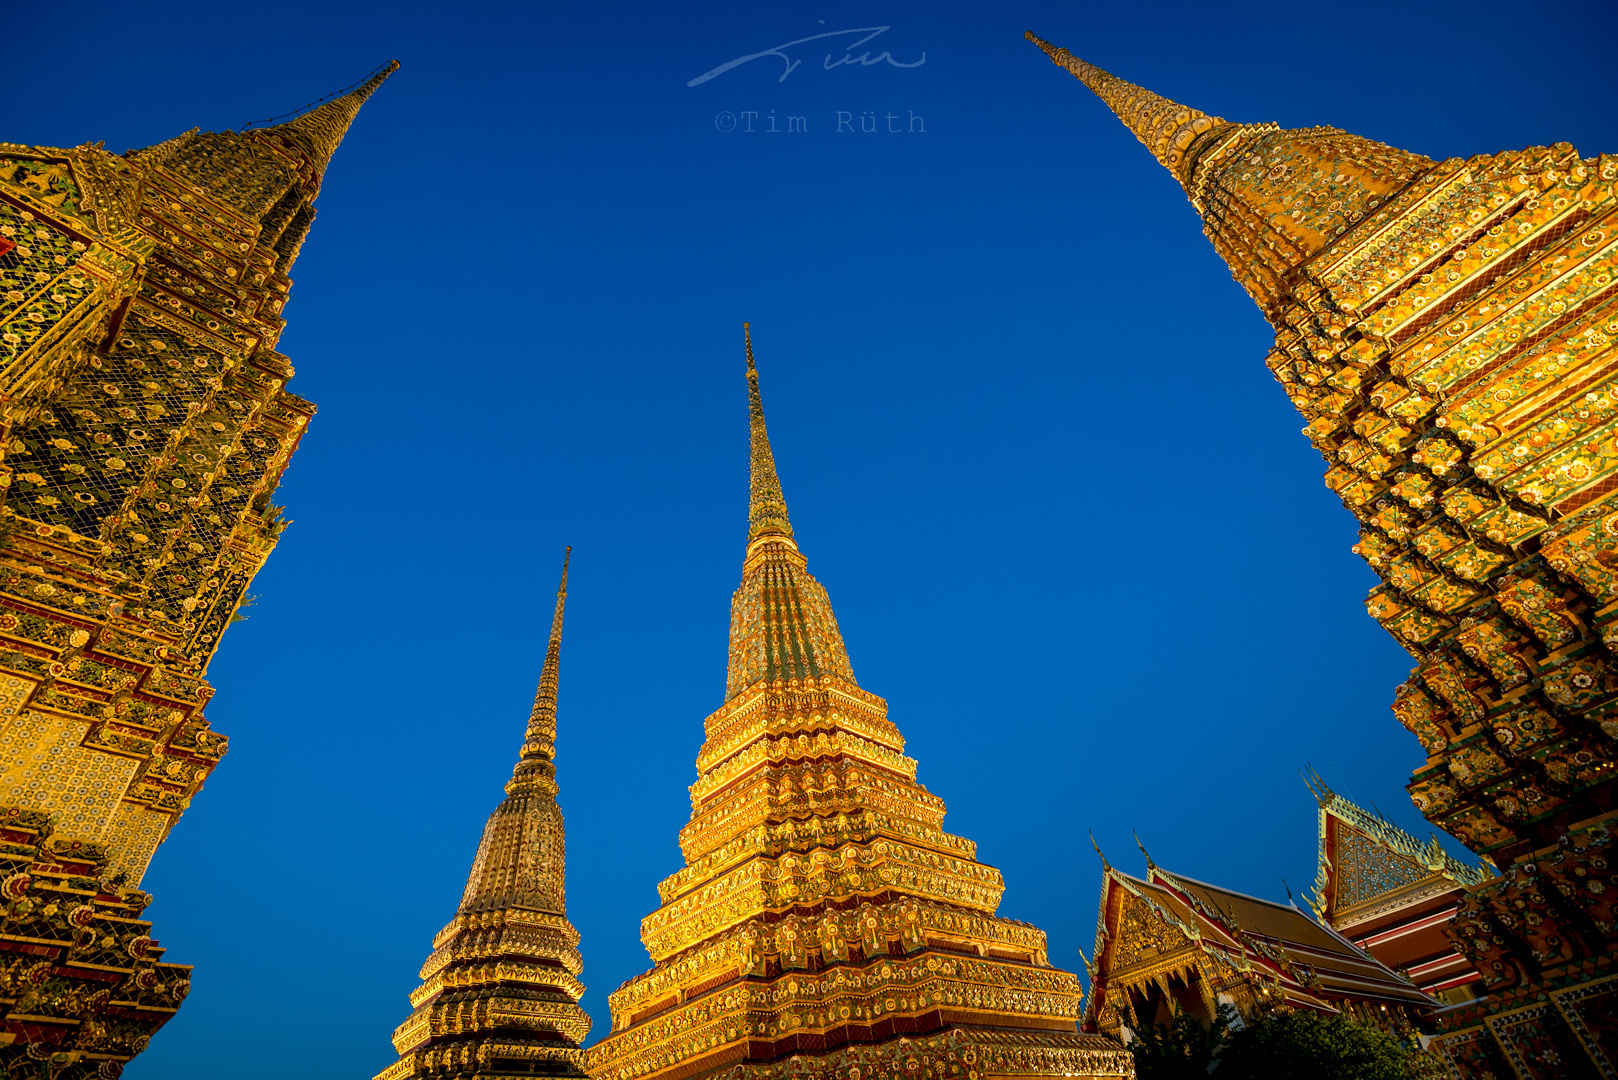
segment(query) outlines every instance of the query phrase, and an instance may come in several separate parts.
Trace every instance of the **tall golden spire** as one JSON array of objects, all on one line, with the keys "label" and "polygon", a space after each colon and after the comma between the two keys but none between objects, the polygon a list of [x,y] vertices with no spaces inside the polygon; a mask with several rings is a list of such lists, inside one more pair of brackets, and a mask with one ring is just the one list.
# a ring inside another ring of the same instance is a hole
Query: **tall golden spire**
[{"label": "tall golden spire", "polygon": [[364,102],[401,65],[396,59],[385,65],[354,89],[286,123],[262,130],[271,133],[280,133],[296,139],[309,154],[314,165],[317,181]]},{"label": "tall golden spire", "polygon": [[488,819],[456,918],[433,938],[434,950],[421,969],[422,984],[411,995],[413,1011],[392,1037],[399,1057],[377,1080],[454,1076],[466,1079],[533,1073],[581,1078],[579,1044],[591,1027],[590,1017],[577,1005],[584,992],[578,934],[565,915],[565,842],[563,818],[556,802],[554,754],[559,657],[570,548],[564,560],[544,666],[519,761],[506,788],[506,797]]},{"label": "tall golden spire", "polygon": [[1217,126],[1226,125],[1226,121],[1180,104],[1117,77],[1039,38],[1030,31],[1024,35],[1048,54],[1054,63],[1067,69],[1107,104],[1129,129],[1184,186],[1189,182],[1188,170],[1184,169],[1186,151],[1197,136]]},{"label": "tall golden spire", "polygon": [[1300,266],[1433,166],[1432,160],[1330,127],[1284,130],[1274,123],[1235,124],[1183,106],[1118,78],[1029,33],[1025,35],[1096,94],[1179,181],[1204,221],[1206,234],[1240,283],[1274,323],[1293,294]]},{"label": "tall golden spire", "polygon": [[[32,997],[51,1022],[12,1021],[0,1044],[0,1075],[17,1076],[41,1066],[59,1077],[114,1074],[141,1051],[187,996],[191,969],[165,961],[141,913],[152,899],[138,887],[155,853],[225,753],[228,740],[205,719],[208,665],[282,530],[272,498],[316,408],[287,387],[294,370],[276,346],[289,284],[273,270],[289,263],[313,213],[293,192],[312,166],[295,138],[252,133],[205,134],[195,130],[122,157],[90,142],[70,149],[5,143],[0,158],[0,426],[7,485],[1,492],[0,565],[0,633],[0,673],[8,703],[0,749],[0,820],[6,821],[6,920],[0,921],[0,945],[23,984],[49,978]],[[119,691],[85,690],[106,703],[92,719],[57,699],[67,685],[116,669]],[[200,881],[183,885],[200,901],[209,891]]]},{"label": "tall golden spire", "polygon": [[830,676],[855,682],[841,634],[824,587],[806,569],[807,562],[794,540],[766,429],[748,324],[744,322],[751,444],[749,534],[742,581],[733,598],[727,700],[762,681],[815,680]]},{"label": "tall golden spire", "polygon": [[463,896],[461,913],[518,904],[559,913],[564,910],[564,840],[561,815],[554,798],[557,793],[554,764],[559,657],[571,547],[565,554],[546,655],[520,758],[506,787],[507,797],[488,820]]},{"label": "tall golden spire", "polygon": [[[1618,951],[1610,916],[1597,933],[1557,896],[1614,858],[1611,751],[1568,751],[1618,712],[1610,646],[1618,622],[1618,456],[1612,452],[1611,424],[1618,409],[1613,312],[1618,165],[1611,154],[1584,156],[1567,143],[1437,162],[1329,127],[1287,130],[1233,125],[1212,128],[1187,145],[1178,170],[1212,243],[1262,307],[1277,332],[1266,363],[1306,422],[1305,434],[1329,464],[1324,479],[1360,524],[1355,552],[1381,577],[1365,607],[1419,662],[1395,695],[1392,711],[1423,751],[1407,789],[1424,816],[1503,871],[1499,878],[1438,883],[1466,893],[1443,930],[1456,962],[1423,967],[1472,1002],[1435,1025],[1461,1075],[1474,1076],[1525,1040],[1551,1037],[1544,1027],[1501,1033],[1513,1003],[1550,993],[1595,1000],[1598,972]],[[1377,876],[1411,885],[1444,864],[1436,847],[1379,832],[1384,823],[1344,819],[1371,851],[1354,859]],[[1051,54],[1105,98],[1120,92],[1089,66]],[[1331,805],[1346,805],[1321,785],[1323,852],[1332,840]],[[1528,886],[1558,850],[1555,889]],[[1579,759],[1591,766],[1558,768],[1551,796],[1544,764]],[[1567,1072],[1598,1073],[1593,1043],[1584,1059]],[[1189,331],[1184,347],[1197,348],[1209,338],[1207,326]],[[1323,863],[1323,888],[1336,889],[1334,871]],[[1159,867],[1153,882],[1177,889]]]},{"label": "tall golden spire", "polygon": [[312,203],[318,194],[326,167],[363,104],[400,65],[392,60],[352,89],[280,125],[214,133],[189,132],[160,144],[125,153],[126,160],[170,173],[181,183],[228,206],[257,225],[253,238],[257,246],[275,252],[275,272],[286,274],[315,216]]},{"label": "tall golden spire", "polygon": [[528,723],[527,732],[515,778],[522,774],[522,763],[541,760],[549,762],[554,760],[557,719],[557,693],[559,677],[559,651],[561,641],[571,546],[565,553],[545,661]]},{"label": "tall golden spire", "polygon": [[778,534],[789,538],[793,535],[766,428],[750,336],[750,325],[744,321],[744,334],[749,400],[751,450],[750,475],[749,542],[765,535]]},{"label": "tall golden spire", "polygon": [[998,871],[977,861],[972,841],[943,832],[944,803],[921,785],[884,701],[856,684],[825,588],[807,570],[806,559],[792,538],[765,427],[749,329],[745,328],[752,458],[750,537],[731,611],[729,671],[724,704],[705,720],[690,820],[678,837],[686,865],[658,885],[661,905],[641,922],[642,938],[655,967],[609,996],[614,1031],[586,1053],[585,1070],[593,1080],[864,1080],[889,1075],[977,1080],[979,1068],[1008,1076],[1121,1077],[1132,1074],[1126,1050],[1075,1030],[1083,997],[1076,977],[1050,967],[1041,931],[994,915],[1003,887]]}]

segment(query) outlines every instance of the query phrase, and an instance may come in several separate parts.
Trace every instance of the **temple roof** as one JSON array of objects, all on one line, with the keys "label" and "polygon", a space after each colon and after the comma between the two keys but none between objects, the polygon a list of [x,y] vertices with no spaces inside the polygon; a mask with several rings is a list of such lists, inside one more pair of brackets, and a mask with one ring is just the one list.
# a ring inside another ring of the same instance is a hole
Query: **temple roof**
[{"label": "temple roof", "polygon": [[1391,905],[1406,900],[1413,902],[1431,894],[1472,885],[1490,876],[1485,870],[1463,863],[1446,853],[1434,835],[1422,842],[1379,815],[1360,807],[1330,789],[1316,774],[1307,780],[1319,806],[1319,852],[1317,874],[1311,906],[1321,920],[1339,929],[1374,914]]},{"label": "temple roof", "polygon": [[1285,905],[1175,874],[1149,861],[1145,877],[1131,875],[1105,864],[1099,926],[1092,972],[1095,990],[1087,1014],[1093,1024],[1104,1006],[1116,1010],[1128,990],[1154,984],[1167,990],[1171,978],[1191,981],[1191,973],[1198,972],[1201,986],[1236,979],[1249,987],[1256,1000],[1285,1001],[1295,1007],[1334,1012],[1344,1000],[1402,1004],[1429,1010],[1436,1002],[1405,979],[1331,929],[1293,905]]}]

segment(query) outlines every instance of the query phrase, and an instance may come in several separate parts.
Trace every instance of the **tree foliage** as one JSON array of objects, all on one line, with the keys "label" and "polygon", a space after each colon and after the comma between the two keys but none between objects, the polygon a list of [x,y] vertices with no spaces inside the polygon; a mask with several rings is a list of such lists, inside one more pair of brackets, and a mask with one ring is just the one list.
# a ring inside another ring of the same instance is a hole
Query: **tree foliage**
[{"label": "tree foliage", "polygon": [[1139,1080],[1269,1080],[1405,1080],[1414,1075],[1414,1054],[1397,1037],[1344,1015],[1326,1016],[1308,1012],[1293,1012],[1264,1017],[1232,1031],[1236,1011],[1225,1005],[1211,1025],[1177,1010],[1169,1025],[1136,1024],[1130,1046]]},{"label": "tree foliage", "polygon": [[1411,1051],[1393,1035],[1343,1015],[1327,1016],[1309,1012],[1295,1012],[1268,1017],[1230,1036],[1219,1055],[1218,1080],[1403,1080],[1412,1075]]},{"label": "tree foliage", "polygon": [[1211,1026],[1177,1009],[1170,1023],[1162,1027],[1136,1022],[1129,1048],[1133,1056],[1138,1080],[1206,1080],[1236,1012],[1228,1006],[1223,1006]]}]

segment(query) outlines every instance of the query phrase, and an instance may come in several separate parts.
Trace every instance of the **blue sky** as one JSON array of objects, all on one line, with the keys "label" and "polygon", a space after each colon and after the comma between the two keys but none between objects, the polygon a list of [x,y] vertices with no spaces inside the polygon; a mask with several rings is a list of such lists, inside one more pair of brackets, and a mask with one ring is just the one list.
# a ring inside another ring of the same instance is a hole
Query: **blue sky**
[{"label": "blue sky", "polygon": [[[168,959],[197,964],[192,998],[127,1074],[132,1080],[368,1076],[384,1067],[432,934],[452,916],[482,825],[513,765],[540,665],[561,548],[575,547],[561,686],[560,783],[568,826],[570,914],[582,933],[594,1039],[607,1032],[606,992],[649,966],[637,929],[673,869],[704,716],[722,703],[728,612],[745,541],[747,447],[740,322],[750,319],[784,492],[811,569],[829,588],[861,686],[887,698],[926,784],[1009,884],[1001,912],[1045,928],[1055,962],[1073,969],[1092,942],[1099,877],[1088,829],[1120,865],[1135,866],[1131,828],[1168,868],[1275,899],[1306,890],[1314,874],[1315,810],[1298,772],[1311,763],[1340,791],[1425,836],[1402,785],[1423,754],[1386,708],[1412,662],[1362,611],[1372,574],[1349,552],[1356,530],[1263,362],[1269,328],[1208,245],[1178,186],[1087,90],[1021,38],[1027,28],[1157,93],[1234,120],[1333,125],[1437,158],[1569,141],[1586,154],[1618,149],[1611,85],[1618,12],[1605,2],[1441,3],[1060,4],[582,5],[288,2],[214,3],[18,7],[9,14],[2,138],[26,144],[134,146],[286,112],[396,57],[404,66],[367,105],[329,170],[280,343],[320,411],[278,495],[294,523],[253,589],[259,599],[213,663],[211,719],[232,750],[157,857],[145,883]],[[838,64],[841,37],[759,61],[686,85],[726,61],[816,33],[890,26],[865,47],[911,66]]]}]

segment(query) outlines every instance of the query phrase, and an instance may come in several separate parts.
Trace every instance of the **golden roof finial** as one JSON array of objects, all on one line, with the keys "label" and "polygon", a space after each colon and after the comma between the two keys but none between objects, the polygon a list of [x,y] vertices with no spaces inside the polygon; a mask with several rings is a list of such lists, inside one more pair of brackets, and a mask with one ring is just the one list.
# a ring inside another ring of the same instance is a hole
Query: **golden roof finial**
[{"label": "golden roof finial", "polygon": [[527,733],[522,752],[523,760],[542,759],[546,761],[554,761],[555,753],[554,741],[557,727],[557,695],[559,680],[559,657],[571,547],[566,548],[554,611],[547,651],[538,688],[528,723]]},{"label": "golden roof finial", "polygon": [[1189,169],[1185,167],[1185,152],[1199,135],[1227,122],[1221,118],[1210,116],[1172,101],[1110,74],[1041,39],[1029,31],[1024,36],[1046,52],[1054,63],[1068,70],[1098,96],[1155,156],[1185,187],[1189,182]]},{"label": "golden roof finial", "polygon": [[351,91],[283,124],[263,130],[291,136],[308,150],[317,176],[323,171],[364,102],[401,65],[394,59]]},{"label": "golden roof finial", "polygon": [[744,322],[744,335],[749,402],[751,449],[750,477],[749,542],[765,535],[776,534],[790,538],[792,531],[766,428],[750,336],[750,324]]},{"label": "golden roof finial", "polygon": [[1089,838],[1092,845],[1103,865],[1104,871],[1110,873],[1112,868],[1095,837],[1092,830],[1089,834]]},{"label": "golden roof finial", "polygon": [[1141,851],[1146,861],[1147,866],[1149,870],[1159,869],[1147,851],[1137,833],[1132,830],[1132,834],[1138,847]]}]

